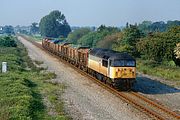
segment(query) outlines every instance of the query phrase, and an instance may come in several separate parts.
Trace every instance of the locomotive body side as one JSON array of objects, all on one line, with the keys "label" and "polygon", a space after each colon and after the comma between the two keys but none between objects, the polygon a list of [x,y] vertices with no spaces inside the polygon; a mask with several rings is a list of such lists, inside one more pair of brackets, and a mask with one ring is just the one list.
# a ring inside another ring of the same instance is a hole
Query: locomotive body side
[{"label": "locomotive body side", "polygon": [[107,66],[102,64],[103,59],[92,55],[89,55],[88,64],[88,68],[89,68],[103,75],[108,77],[108,70]]}]

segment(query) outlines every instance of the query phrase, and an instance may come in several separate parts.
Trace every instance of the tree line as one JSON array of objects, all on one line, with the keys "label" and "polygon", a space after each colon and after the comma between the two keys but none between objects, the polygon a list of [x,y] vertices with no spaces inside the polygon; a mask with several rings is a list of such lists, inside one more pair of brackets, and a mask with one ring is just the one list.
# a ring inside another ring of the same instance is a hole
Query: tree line
[{"label": "tree line", "polygon": [[179,46],[180,42],[180,26],[177,21],[173,21],[175,22],[171,22],[171,25],[167,24],[165,24],[169,27],[165,29],[167,30],[160,31],[161,27],[160,27],[158,32],[158,30],[150,30],[150,28],[144,29],[142,29],[142,24],[129,25],[127,24],[125,28],[121,29],[114,27],[107,27],[103,25],[102,25],[95,31],[91,31],[90,29],[86,28],[81,28],[74,31],[69,34],[66,40],[75,44],[80,44],[84,46],[96,47],[103,48],[111,49],[122,52],[123,51],[127,52],[136,58],[140,58],[145,60],[154,61],[154,63],[160,64],[163,63],[173,65],[180,65],[180,57],[178,57],[180,52]]},{"label": "tree line", "polygon": [[180,26],[180,21],[176,20],[174,21],[167,21],[167,23],[166,23],[163,21],[156,22],[148,21],[144,21],[138,25],[138,28],[144,32],[146,34],[148,34],[150,32],[164,32],[168,30],[170,28],[174,26]]},{"label": "tree line", "polygon": [[0,29],[0,34],[7,34],[8,35],[15,34],[13,26],[9,25],[4,25],[6,26],[1,26]]}]

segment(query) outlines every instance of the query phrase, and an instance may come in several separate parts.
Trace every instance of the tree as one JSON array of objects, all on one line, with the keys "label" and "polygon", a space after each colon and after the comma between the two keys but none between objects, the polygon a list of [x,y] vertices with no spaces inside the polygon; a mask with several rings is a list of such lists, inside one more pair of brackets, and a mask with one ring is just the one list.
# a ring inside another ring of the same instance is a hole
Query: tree
[{"label": "tree", "polygon": [[139,23],[138,27],[141,31],[147,35],[148,34],[152,32],[165,32],[169,30],[171,28],[175,26],[180,26],[180,21],[176,20],[174,21],[167,21],[167,23],[166,23],[162,21],[152,23],[151,21],[143,21],[140,25]]},{"label": "tree", "polygon": [[86,46],[93,47],[93,41],[96,37],[94,36],[96,36],[96,32],[89,32],[89,33],[83,36],[79,39],[78,39],[77,43],[81,45]]},{"label": "tree", "polygon": [[115,33],[121,31],[117,28],[113,27],[107,27],[103,25],[101,25],[97,30],[96,32],[90,32],[79,39],[78,42],[79,44],[92,47],[97,47],[97,43],[101,40],[103,40],[104,37],[113,33]]},{"label": "tree", "polygon": [[166,24],[162,21],[158,22],[153,22],[155,23],[151,24],[150,29],[150,31],[161,32],[167,31],[166,30]]},{"label": "tree", "polygon": [[150,36],[144,37],[146,38],[141,38],[139,42],[136,45],[136,47],[141,54],[142,55],[147,59],[149,60],[153,60],[159,62],[166,61],[170,61],[175,60],[174,49],[176,45],[176,44],[180,42],[180,26],[175,26],[177,27],[173,27],[166,32],[160,33],[155,33]]},{"label": "tree", "polygon": [[14,34],[14,30],[13,26],[9,25],[8,27],[7,25],[3,27],[3,33],[10,34],[8,35],[13,34]]},{"label": "tree", "polygon": [[118,40],[118,38],[119,40],[122,34],[121,32],[117,32],[119,33],[115,33],[105,36],[102,40],[98,41],[96,46],[99,48],[101,48],[112,49],[112,45],[113,45],[114,43],[115,45]]},{"label": "tree", "polygon": [[151,33],[150,28],[151,24],[152,26],[152,22],[150,21],[143,21],[142,23],[138,25],[139,30],[140,30],[147,35],[150,31]]},{"label": "tree", "polygon": [[167,29],[171,29],[169,28],[176,26],[180,26],[180,21],[176,20],[174,21],[167,21]]},{"label": "tree", "polygon": [[51,37],[58,38],[60,36],[67,37],[67,36],[71,31],[71,29],[67,21],[66,20],[65,16],[60,11],[56,10],[54,11],[53,11],[48,15],[44,16],[40,21],[39,28],[40,26],[40,31],[42,36]]},{"label": "tree", "polygon": [[133,56],[135,57],[139,56],[139,54],[136,48],[136,44],[139,40],[139,39],[143,37],[144,35],[138,28],[136,25],[129,25],[129,26],[122,30],[121,34],[119,34],[119,38],[118,38],[117,42],[114,42],[116,43],[112,45],[112,49],[116,50],[117,51],[123,52],[123,51],[127,52]]},{"label": "tree", "polygon": [[91,31],[89,28],[80,28],[78,29],[77,29],[72,32],[68,35],[67,40],[69,42],[73,42],[71,43],[77,44],[77,40],[81,38],[83,36],[87,34]]},{"label": "tree", "polygon": [[37,27],[38,23],[34,23],[36,22],[32,23],[30,30],[30,33],[33,34],[37,34],[39,32],[39,28],[38,25]]},{"label": "tree", "polygon": [[124,44],[128,44],[132,46],[135,46],[136,43],[139,39],[140,38],[144,35],[143,34],[137,27],[138,26],[132,25],[131,24],[129,28],[125,28],[123,31],[124,36],[122,42]]}]

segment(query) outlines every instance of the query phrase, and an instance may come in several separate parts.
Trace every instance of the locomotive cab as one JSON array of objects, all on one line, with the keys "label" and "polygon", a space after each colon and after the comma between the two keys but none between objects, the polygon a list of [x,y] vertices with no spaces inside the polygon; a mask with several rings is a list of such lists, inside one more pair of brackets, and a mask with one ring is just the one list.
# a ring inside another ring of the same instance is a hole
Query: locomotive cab
[{"label": "locomotive cab", "polygon": [[119,88],[119,87],[123,87],[126,89],[130,89],[134,82],[135,82],[136,74],[136,62],[134,58],[132,57],[127,53],[123,52],[119,52],[111,50],[99,48],[95,48],[91,50],[90,51],[88,61],[88,68],[90,69],[90,73],[94,76],[100,80],[112,85]]},{"label": "locomotive cab", "polygon": [[111,77],[111,79],[116,86],[125,86],[125,88],[131,88],[131,87],[135,81],[136,77],[136,63],[135,59],[134,59],[129,55],[126,53],[120,53],[116,54],[112,56],[108,59],[108,74],[110,79]]},{"label": "locomotive cab", "polygon": [[136,64],[135,60],[126,60],[120,59],[110,60],[109,58],[109,68],[108,66],[109,70],[109,77],[112,78],[129,78],[127,79],[131,78],[135,78],[136,76],[136,71],[135,66],[136,68]]}]

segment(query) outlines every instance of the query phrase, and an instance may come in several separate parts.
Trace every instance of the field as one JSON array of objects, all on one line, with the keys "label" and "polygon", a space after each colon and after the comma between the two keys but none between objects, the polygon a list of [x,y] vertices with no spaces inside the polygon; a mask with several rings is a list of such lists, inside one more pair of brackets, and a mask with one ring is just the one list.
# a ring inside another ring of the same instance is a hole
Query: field
[{"label": "field", "polygon": [[[44,68],[36,67],[35,64],[41,64],[44,62],[38,61],[32,61],[29,57],[26,50],[22,44],[17,41],[15,37],[0,37],[0,63],[4,61],[8,63],[8,73],[0,73],[1,82],[0,83],[0,119],[5,120],[13,119],[14,120],[18,119],[25,120],[35,120],[50,119],[48,120],[57,119],[63,120],[69,118],[64,112],[63,103],[60,97],[66,87],[62,84],[53,83],[49,81],[57,76],[53,73],[47,72]],[[56,114],[52,115],[48,114],[49,110],[47,105],[46,105],[44,100],[48,101],[52,106],[53,104]],[[10,40],[15,42],[15,46],[2,45],[4,39]]]}]

